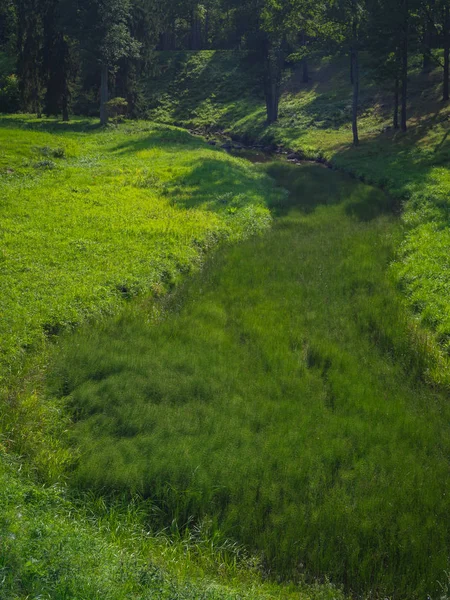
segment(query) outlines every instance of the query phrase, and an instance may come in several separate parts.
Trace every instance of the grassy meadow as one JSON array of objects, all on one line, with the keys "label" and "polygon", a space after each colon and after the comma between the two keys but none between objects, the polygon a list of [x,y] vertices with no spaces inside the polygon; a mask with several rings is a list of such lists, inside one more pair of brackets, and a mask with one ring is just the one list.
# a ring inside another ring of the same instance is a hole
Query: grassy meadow
[{"label": "grassy meadow", "polygon": [[[302,71],[294,66],[285,72],[279,122],[269,127],[265,125],[265,108],[260,77],[246,54],[208,51],[195,53],[160,53],[160,75],[148,82],[148,116],[167,123],[178,123],[189,128],[212,132],[220,130],[240,140],[288,148],[307,158],[327,160],[341,170],[384,189],[404,208],[403,217],[407,230],[394,270],[396,280],[402,288],[410,309],[421,323],[434,332],[435,340],[444,353],[448,354],[450,334],[450,278],[447,261],[450,238],[448,223],[450,188],[450,106],[441,102],[442,92],[442,69],[423,75],[420,57],[411,57],[409,84],[408,134],[392,129],[393,90],[384,89],[381,82],[375,80],[368,57],[361,56],[360,147],[352,148],[351,115],[351,90],[347,57],[318,57],[310,61],[310,83],[302,83]],[[444,384],[438,372],[433,374],[434,381]]]},{"label": "grassy meadow", "polygon": [[271,192],[271,181],[252,171],[250,167],[206,146],[183,131],[143,124],[96,132],[93,123],[80,121],[68,126],[11,117],[3,119],[0,129],[0,169],[2,237],[2,273],[5,291],[1,301],[2,318],[0,331],[2,376],[18,362],[26,349],[40,343],[45,335],[53,335],[90,317],[114,312],[123,300],[145,291],[158,295],[173,284],[181,274],[189,272],[201,263],[204,253],[220,239],[238,239],[268,226],[270,219],[265,203]]},{"label": "grassy meadow", "polygon": [[[275,192],[271,180],[245,163],[207,146],[185,132],[168,127],[141,123],[105,130],[98,129],[93,122],[80,120],[67,125],[24,117],[4,117],[0,124],[1,268],[4,290],[0,303],[0,394],[7,409],[0,414],[0,428],[4,446],[21,454],[30,454],[56,477],[59,469],[53,449],[59,446],[60,426],[60,406],[41,403],[36,378],[44,368],[47,341],[62,331],[118,311],[126,300],[143,293],[156,297],[166,292],[183,276],[199,268],[207,252],[222,240],[236,241],[268,227],[271,219],[266,204]],[[45,436],[52,431],[52,444]]]},{"label": "grassy meadow", "polygon": [[[189,273],[198,270],[208,252],[221,242],[236,241],[266,229],[272,220],[266,205],[279,194],[271,180],[244,163],[201,143],[183,131],[142,122],[100,130],[93,121],[80,119],[68,124],[25,116],[9,116],[0,119],[1,266],[3,291],[0,307],[0,598],[7,600],[43,597],[58,599],[129,598],[290,598],[291,591],[263,584],[253,561],[241,559],[242,551],[231,543],[218,548],[206,533],[180,541],[150,534],[139,509],[119,502],[116,509],[89,495],[74,499],[66,493],[67,468],[75,459],[65,440],[70,420],[64,405],[45,396],[43,381],[49,362],[48,352],[57,336],[83,324],[101,320],[121,310],[136,294],[157,299]],[[327,598],[337,590],[313,586],[303,593],[306,598]]]},{"label": "grassy meadow", "polygon": [[448,396],[424,384],[428,347],[427,337],[408,320],[389,267],[404,231],[399,219],[392,215],[392,201],[380,191],[319,166],[270,163],[259,167],[290,192],[269,202],[276,223],[265,235],[222,250],[203,270],[170,296],[156,303],[137,302],[116,318],[62,338],[48,379],[50,395],[65,400],[75,422],[69,435],[80,456],[71,475],[71,484],[80,489],[145,496],[155,504],[150,519],[157,527],[168,526],[182,532],[207,521],[219,537],[235,539],[259,555],[266,571],[279,578],[330,578],[364,597],[419,598],[437,595],[448,568],[449,499],[446,493],[450,444]]},{"label": "grassy meadow", "polygon": [[149,530],[142,501],[105,503],[103,499],[83,495],[76,499],[70,498],[63,486],[43,487],[23,475],[21,462],[12,456],[1,454],[0,459],[0,575],[0,600],[24,600],[30,598],[50,598],[54,600],[252,600],[344,600],[344,594],[333,585],[285,586],[262,581],[258,564],[237,545],[218,543],[205,528],[182,537]]},{"label": "grassy meadow", "polygon": [[[421,265],[407,253],[414,229],[414,198],[407,204],[403,221],[398,218],[399,197],[322,166],[274,161],[259,165],[229,155],[182,130],[163,124],[138,122],[100,128],[86,118],[68,124],[18,115],[0,118],[1,265],[4,287],[0,308],[0,504],[0,600],[32,598],[235,600],[248,599],[342,600],[349,592],[361,598],[448,598],[449,510],[447,487],[450,440],[447,384],[450,379],[442,335],[436,342],[404,305],[409,287],[397,285],[409,258],[412,273]],[[445,140],[429,163],[447,152]],[[441,126],[427,134],[437,143]],[[416,163],[419,175],[424,164],[421,154]],[[238,70],[228,82],[238,86]],[[424,263],[422,283],[430,275]]]}]

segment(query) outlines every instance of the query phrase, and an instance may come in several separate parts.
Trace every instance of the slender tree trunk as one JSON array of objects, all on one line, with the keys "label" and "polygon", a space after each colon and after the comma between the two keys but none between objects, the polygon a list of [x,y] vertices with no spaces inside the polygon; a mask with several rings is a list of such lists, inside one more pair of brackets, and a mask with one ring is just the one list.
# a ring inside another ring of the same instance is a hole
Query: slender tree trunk
[{"label": "slender tree trunk", "polygon": [[69,103],[69,95],[68,91],[66,86],[66,88],[63,93],[62,100],[62,117],[64,122],[68,122],[69,120],[69,111],[68,107]]},{"label": "slender tree trunk", "polygon": [[358,122],[359,92],[359,62],[358,39],[358,34],[357,11],[356,0],[353,0],[352,46],[351,51],[351,58],[353,86],[352,113],[352,121],[353,143],[356,147],[359,143]]},{"label": "slender tree trunk", "polygon": [[102,64],[101,73],[101,78],[100,101],[100,121],[101,125],[105,125],[108,123],[107,104],[109,98],[108,85],[108,64]]},{"label": "slender tree trunk", "polygon": [[450,7],[448,3],[447,3],[444,10],[444,71],[443,94],[443,101],[446,102],[449,100],[449,90],[450,68]]},{"label": "slender tree trunk", "polygon": [[350,50],[350,80],[352,87],[354,84],[354,73],[353,54],[353,47],[351,47]]},{"label": "slender tree trunk", "polygon": [[407,108],[408,86],[408,52],[409,46],[408,42],[409,32],[409,0],[403,0],[404,6],[403,38],[402,41],[402,65],[401,72],[402,88],[401,123],[401,128],[403,132],[407,132]]},{"label": "slender tree trunk", "polygon": [[395,80],[394,97],[394,106],[393,125],[394,129],[398,130],[399,128],[399,104],[400,86],[400,82],[398,77],[397,76]]},{"label": "slender tree trunk", "polygon": [[266,98],[267,120],[267,124],[271,124],[277,121],[278,115],[276,95],[275,87],[272,83],[268,92],[266,94]]},{"label": "slender tree trunk", "polygon": [[205,49],[209,49],[209,39],[210,19],[210,10],[208,6],[206,9],[205,21],[204,34],[204,41]]},{"label": "slender tree trunk", "polygon": [[359,61],[358,50],[354,49],[352,53],[353,55],[353,89],[352,112],[352,121],[353,143],[356,147],[359,143],[358,122],[359,94]]},{"label": "slender tree trunk", "polygon": [[[302,79],[303,83],[309,83],[310,78],[309,77],[309,69],[308,60],[305,55],[302,61]],[[306,49],[307,44],[307,40],[306,36],[304,32],[302,32],[301,36],[301,40],[302,46]]]},{"label": "slender tree trunk", "polygon": [[432,57],[431,53],[433,33],[433,25],[428,14],[426,10],[422,16],[423,20],[423,59],[422,70],[424,74],[429,73],[432,68]]},{"label": "slender tree trunk", "polygon": [[201,36],[201,21],[199,17],[197,4],[192,10],[191,19],[191,50],[200,50],[202,45]]},{"label": "slender tree trunk", "polygon": [[267,123],[270,124],[278,120],[281,76],[282,62],[282,46],[278,43],[272,44],[267,40],[265,51],[266,56],[265,79],[264,85],[267,115]]}]

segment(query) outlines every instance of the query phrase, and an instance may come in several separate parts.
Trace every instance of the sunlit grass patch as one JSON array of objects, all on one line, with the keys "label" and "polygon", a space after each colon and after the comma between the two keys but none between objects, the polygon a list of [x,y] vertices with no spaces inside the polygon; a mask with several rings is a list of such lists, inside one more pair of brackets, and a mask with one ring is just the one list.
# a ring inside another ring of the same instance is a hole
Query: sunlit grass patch
[{"label": "sunlit grass patch", "polygon": [[[152,108],[149,113],[168,122],[176,121],[191,127],[222,130],[242,141],[281,145],[313,160],[327,160],[340,169],[388,191],[397,201],[398,209],[406,208],[406,221],[412,228],[399,258],[399,267],[394,269],[411,309],[422,323],[435,333],[435,342],[447,354],[450,331],[446,316],[450,311],[449,298],[450,278],[446,256],[449,246],[444,230],[448,225],[447,203],[441,199],[449,196],[450,126],[450,106],[441,102],[442,74],[440,67],[426,75],[422,74],[420,56],[411,55],[410,60],[408,119],[409,130],[406,135],[392,128],[393,93],[375,81],[367,56],[361,56],[361,86],[359,124],[361,142],[358,148],[352,148],[351,113],[351,90],[347,57],[314,57],[309,63],[311,82],[303,83],[300,69],[294,68],[285,75],[278,122],[268,127],[260,75],[251,67],[245,54],[207,53],[177,54],[178,62],[170,59],[171,53],[162,54],[160,60],[167,68],[164,76],[152,81],[152,98],[156,102],[160,94],[172,90],[156,108]],[[215,78],[203,80],[201,86],[196,85],[200,66],[214,65]],[[233,68],[240,76],[227,79]],[[422,268],[427,262],[430,268]]]},{"label": "sunlit grass patch", "polygon": [[3,279],[0,334],[3,372],[16,368],[26,350],[41,343],[45,338],[92,317],[116,311],[124,298],[169,287],[183,274],[198,267],[206,251],[220,240],[230,238],[237,239],[268,227],[270,218],[265,205],[273,192],[270,181],[244,163],[206,146],[183,131],[141,124],[103,131],[78,130],[77,123],[59,130],[56,122],[11,117],[3,119],[4,129],[0,128],[3,171],[0,175],[2,235],[1,264]]}]

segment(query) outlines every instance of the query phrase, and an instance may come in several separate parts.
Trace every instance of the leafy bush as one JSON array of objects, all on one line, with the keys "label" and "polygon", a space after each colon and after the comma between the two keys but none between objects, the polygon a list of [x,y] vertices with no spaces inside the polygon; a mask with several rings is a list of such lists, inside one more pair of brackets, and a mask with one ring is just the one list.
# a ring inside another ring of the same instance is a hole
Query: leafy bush
[{"label": "leafy bush", "polygon": [[9,113],[13,113],[18,111],[19,107],[19,87],[18,80],[16,75],[8,75],[0,84],[0,112]]},{"label": "leafy bush", "polygon": [[128,102],[124,98],[120,97],[116,97],[108,101],[106,105],[107,109],[108,116],[110,117],[113,122],[118,122],[123,119],[123,117],[127,114],[128,106]]}]

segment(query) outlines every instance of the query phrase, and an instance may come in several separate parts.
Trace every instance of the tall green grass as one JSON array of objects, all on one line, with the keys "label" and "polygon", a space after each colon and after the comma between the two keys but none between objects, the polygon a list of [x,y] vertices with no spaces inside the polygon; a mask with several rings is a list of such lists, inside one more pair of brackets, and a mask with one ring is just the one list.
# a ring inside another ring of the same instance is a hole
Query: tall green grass
[{"label": "tall green grass", "polygon": [[408,324],[402,302],[388,271],[402,233],[400,224],[391,214],[391,201],[379,191],[318,166],[278,164],[263,167],[292,193],[271,203],[276,225],[267,235],[224,250],[199,274],[166,301],[135,304],[120,317],[64,339],[57,350],[56,365],[49,380],[49,395],[65,398],[73,414],[72,442],[80,454],[70,479],[76,488],[143,494],[161,509],[152,517],[158,525],[174,523],[182,530],[207,518],[220,535],[234,538],[260,554],[266,571],[283,578],[330,577],[353,591],[374,597],[417,598],[436,594],[448,563],[450,501],[447,492],[450,442],[448,398],[425,385],[422,378],[428,361],[426,345]]},{"label": "tall green grass", "polygon": [[270,584],[261,580],[257,564],[241,552],[239,547],[217,542],[205,527],[199,528],[188,537],[175,537],[149,531],[142,503],[137,500],[128,504],[118,501],[108,507],[101,498],[83,497],[74,502],[60,486],[42,487],[21,473],[22,464],[16,459],[0,453],[0,600],[15,600],[49,598],[56,600],[239,600],[268,599],[291,600],[343,600],[344,596],[337,587],[316,585],[299,588]]},{"label": "tall green grass", "polygon": [[0,378],[13,369],[25,351],[45,338],[94,316],[114,312],[123,300],[145,291],[157,294],[168,288],[183,274],[199,266],[206,251],[222,239],[240,239],[252,232],[268,226],[270,217],[264,206],[271,193],[270,181],[252,171],[249,166],[209,147],[182,130],[141,123],[104,130],[95,128],[93,123],[80,121],[67,125],[18,117],[4,118],[0,123],[0,179],[2,234],[1,264],[4,287],[0,307],[2,314],[0,329]]}]

